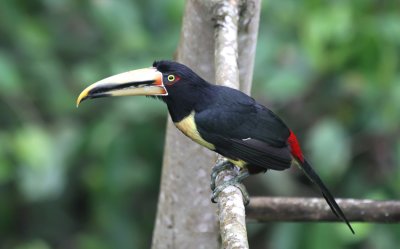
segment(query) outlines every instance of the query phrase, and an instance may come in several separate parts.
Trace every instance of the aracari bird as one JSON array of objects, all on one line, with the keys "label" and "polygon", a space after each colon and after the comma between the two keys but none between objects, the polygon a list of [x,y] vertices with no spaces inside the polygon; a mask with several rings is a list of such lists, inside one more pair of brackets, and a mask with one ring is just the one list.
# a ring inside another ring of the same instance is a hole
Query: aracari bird
[{"label": "aracari bird", "polygon": [[[180,131],[195,142],[227,158],[229,162],[239,167],[241,172],[235,180],[240,181],[248,175],[267,171],[268,169],[281,171],[290,168],[293,160],[297,161],[301,168],[311,181],[316,184],[335,215],[346,223],[352,233],[355,233],[348,220],[330,192],[315,171],[304,157],[298,141],[295,135],[278,116],[270,110],[242,92],[231,88],[212,84],[203,79],[185,65],[171,61],[155,61],[152,67],[126,72],[103,79],[87,87],[78,97],[77,104],[87,99],[114,96],[142,95],[157,97],[166,103],[173,122]],[[223,169],[228,164],[224,162],[216,168]],[[214,197],[221,189],[216,188],[214,192]]]}]

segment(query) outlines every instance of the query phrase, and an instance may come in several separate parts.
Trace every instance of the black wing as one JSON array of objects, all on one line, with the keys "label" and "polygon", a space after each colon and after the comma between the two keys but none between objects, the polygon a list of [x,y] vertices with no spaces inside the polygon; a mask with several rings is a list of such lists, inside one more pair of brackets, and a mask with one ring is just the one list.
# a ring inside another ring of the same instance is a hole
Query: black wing
[{"label": "black wing", "polygon": [[216,146],[216,151],[224,156],[234,160],[240,159],[250,164],[268,169],[283,170],[289,168],[292,160],[287,143],[287,139],[290,133],[283,121],[267,108],[255,102],[255,100],[240,92],[232,89],[219,87],[216,97],[208,108],[198,111],[195,115],[195,121],[200,135],[207,141]]}]

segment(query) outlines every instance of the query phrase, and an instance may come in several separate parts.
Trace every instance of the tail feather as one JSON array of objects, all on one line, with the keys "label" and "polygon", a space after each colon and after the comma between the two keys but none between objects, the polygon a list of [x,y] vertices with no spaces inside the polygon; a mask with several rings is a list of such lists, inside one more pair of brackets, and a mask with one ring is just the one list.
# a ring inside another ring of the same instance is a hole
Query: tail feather
[{"label": "tail feather", "polygon": [[336,216],[337,217],[345,222],[353,234],[355,234],[355,233],[350,223],[339,206],[330,192],[324,184],[320,178],[308,162],[305,159],[301,162],[299,162],[302,169],[309,179],[317,185],[322,193],[323,196],[330,207],[332,211]]}]

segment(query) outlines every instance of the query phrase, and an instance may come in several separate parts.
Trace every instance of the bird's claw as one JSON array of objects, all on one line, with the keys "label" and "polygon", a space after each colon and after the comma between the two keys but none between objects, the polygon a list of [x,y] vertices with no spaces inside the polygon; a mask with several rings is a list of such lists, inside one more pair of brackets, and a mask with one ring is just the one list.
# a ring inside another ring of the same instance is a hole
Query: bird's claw
[{"label": "bird's claw", "polygon": [[221,184],[213,189],[211,200],[214,203],[218,202],[216,200],[221,192],[227,187],[230,186],[234,186],[238,188],[241,192],[243,197],[243,201],[245,206],[249,204],[250,200],[250,197],[245,187],[241,182],[245,178],[250,175],[249,174],[247,170],[246,170],[235,177]]},{"label": "bird's claw", "polygon": [[219,162],[212,168],[211,177],[211,182],[210,186],[213,191],[215,190],[216,186],[215,181],[216,183],[216,179],[219,173],[225,170],[230,169],[234,167],[233,164],[226,160],[223,160]]}]

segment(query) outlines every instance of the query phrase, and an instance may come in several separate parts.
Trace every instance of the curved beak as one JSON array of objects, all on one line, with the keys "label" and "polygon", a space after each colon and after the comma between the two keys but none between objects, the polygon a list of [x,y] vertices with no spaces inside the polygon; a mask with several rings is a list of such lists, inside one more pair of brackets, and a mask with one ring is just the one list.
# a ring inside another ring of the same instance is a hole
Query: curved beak
[{"label": "curved beak", "polygon": [[104,97],[115,96],[133,96],[137,95],[146,96],[164,96],[168,95],[163,83],[163,78],[162,73],[155,68],[144,68],[123,73],[112,76],[99,81],[89,86],[81,92],[76,102],[77,108],[81,102],[87,99]]}]

